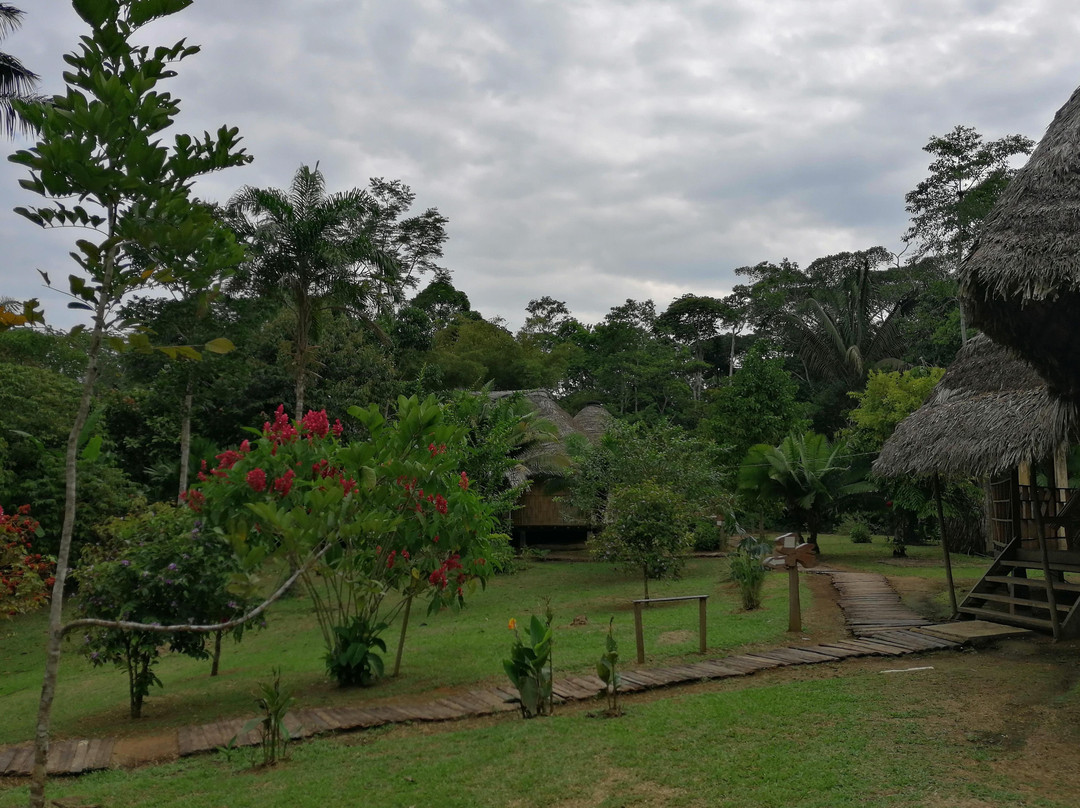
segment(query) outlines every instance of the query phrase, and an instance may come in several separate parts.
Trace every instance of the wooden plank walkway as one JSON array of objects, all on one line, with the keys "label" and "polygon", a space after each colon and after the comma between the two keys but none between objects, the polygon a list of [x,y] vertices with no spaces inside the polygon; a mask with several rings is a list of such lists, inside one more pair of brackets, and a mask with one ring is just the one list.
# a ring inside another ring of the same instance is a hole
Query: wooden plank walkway
[{"label": "wooden plank walkway", "polygon": [[[752,674],[758,671],[871,656],[897,656],[956,648],[958,644],[917,630],[931,623],[907,608],[881,574],[817,569],[808,572],[828,574],[840,595],[839,604],[854,639],[814,645],[799,645],[654,668],[630,669],[622,673],[622,692],[627,693]],[[370,728],[393,723],[447,721],[517,710],[515,691],[501,686],[458,693],[430,701],[359,708],[312,708],[293,711],[286,719],[293,737],[299,739],[321,734]],[[230,745],[247,746],[259,744],[258,729],[242,733],[248,719],[235,719],[179,728],[176,732],[177,755],[184,756],[211,751]],[[74,774],[111,767],[116,739],[77,739],[53,742],[47,765],[50,774]],[[603,683],[594,675],[564,677],[553,684],[556,703],[594,699],[600,695]],[[0,748],[0,776],[26,776],[32,769],[32,746],[25,744]]]}]

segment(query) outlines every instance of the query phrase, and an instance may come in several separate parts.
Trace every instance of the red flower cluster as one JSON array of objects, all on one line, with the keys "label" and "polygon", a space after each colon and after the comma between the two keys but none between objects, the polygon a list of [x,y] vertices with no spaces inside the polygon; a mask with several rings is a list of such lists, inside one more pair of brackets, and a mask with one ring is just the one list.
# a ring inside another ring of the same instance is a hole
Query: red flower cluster
[{"label": "red flower cluster", "polygon": [[335,437],[336,438],[340,438],[343,432],[343,426],[341,423],[340,419],[335,419],[334,425],[331,429]]},{"label": "red flower cluster", "polygon": [[0,605],[7,614],[13,615],[24,608],[39,606],[48,599],[55,580],[53,576],[54,562],[38,553],[30,553],[29,537],[38,531],[39,525],[37,521],[29,517],[29,504],[18,507],[16,514],[6,514],[0,506]]},{"label": "red flower cluster", "polygon": [[439,494],[437,494],[434,499],[434,504],[436,509],[440,514],[445,515],[447,514],[448,506],[447,500]]},{"label": "red flower cluster", "polygon": [[274,491],[283,497],[288,495],[291,490],[292,482],[295,475],[293,469],[288,469],[283,476],[276,479],[274,483]]},{"label": "red flower cluster", "polygon": [[252,490],[258,493],[265,491],[267,484],[267,479],[266,472],[260,468],[255,468],[247,473],[246,478],[246,482]]},{"label": "red flower cluster", "polygon": [[458,484],[462,491],[468,490],[469,484],[469,480],[466,472],[462,470]]},{"label": "red flower cluster", "polygon": [[433,457],[440,455],[446,452],[447,448],[445,444],[441,444],[437,446],[433,443],[430,443],[428,448],[431,455]]},{"label": "red flower cluster", "polygon": [[318,412],[309,410],[300,422],[310,442],[314,437],[321,439],[326,437],[330,430],[330,427],[327,414],[325,409]]},{"label": "red flower cluster", "polygon": [[195,489],[190,489],[181,494],[181,501],[185,502],[191,510],[197,513],[201,513],[203,505],[205,502],[205,496],[202,491]]},{"label": "red flower cluster", "polygon": [[460,555],[455,553],[446,559],[439,568],[433,571],[429,577],[429,583],[433,586],[437,586],[441,589],[445,589],[448,585],[448,574],[456,570],[459,571],[456,577],[456,581],[458,588],[458,594],[461,594],[461,587],[467,578],[460,561]]},{"label": "red flower cluster", "polygon": [[291,443],[298,439],[299,434],[284,411],[283,403],[276,409],[274,423],[264,422],[263,429],[263,434],[271,439],[273,444],[272,454],[276,454],[277,445]]}]

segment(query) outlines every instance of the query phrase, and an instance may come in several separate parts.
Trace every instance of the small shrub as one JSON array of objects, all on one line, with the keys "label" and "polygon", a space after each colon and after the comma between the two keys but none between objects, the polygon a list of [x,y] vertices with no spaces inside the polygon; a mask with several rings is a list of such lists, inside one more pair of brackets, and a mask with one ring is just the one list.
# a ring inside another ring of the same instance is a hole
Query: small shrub
[{"label": "small shrub", "polygon": [[621,715],[618,697],[621,678],[617,672],[618,654],[617,644],[613,634],[613,616],[609,622],[609,630],[605,642],[605,651],[601,656],[596,665],[597,675],[604,684],[603,692],[607,700],[607,714],[611,716]]},{"label": "small shrub", "polygon": [[858,544],[869,544],[872,540],[871,532],[869,526],[860,521],[848,520],[841,526],[841,531],[847,534],[852,542]]},{"label": "small shrub", "polygon": [[728,557],[728,570],[727,579],[736,582],[739,587],[743,609],[749,611],[760,608],[762,600],[761,593],[767,571],[762,562],[772,552],[772,546],[767,542],[758,540],[752,537],[747,537],[741,541],[736,551]]},{"label": "small shrub", "polygon": [[384,674],[384,662],[376,651],[386,652],[386,645],[379,635],[388,627],[386,623],[371,624],[358,614],[345,626],[337,626],[333,628],[335,642],[333,650],[327,653],[325,659],[328,673],[335,677],[340,686],[368,686]]},{"label": "small shrub", "polygon": [[[259,683],[255,692],[256,703],[263,715],[248,722],[242,732],[246,734],[256,727],[260,728],[260,746],[263,758],[262,766],[274,766],[278,760],[285,757],[291,735],[285,723],[285,716],[295,700],[290,690],[281,686],[281,669],[275,667],[272,671],[273,681]],[[235,737],[226,748],[234,747]]]},{"label": "small shrub", "polygon": [[515,618],[509,621],[509,628],[516,634],[511,649],[511,658],[503,661],[504,670],[519,694],[519,703],[523,718],[552,714],[553,705],[552,685],[553,677],[551,654],[553,635],[551,626],[553,615],[549,606],[543,623],[535,615],[531,618],[527,640],[522,641]]}]

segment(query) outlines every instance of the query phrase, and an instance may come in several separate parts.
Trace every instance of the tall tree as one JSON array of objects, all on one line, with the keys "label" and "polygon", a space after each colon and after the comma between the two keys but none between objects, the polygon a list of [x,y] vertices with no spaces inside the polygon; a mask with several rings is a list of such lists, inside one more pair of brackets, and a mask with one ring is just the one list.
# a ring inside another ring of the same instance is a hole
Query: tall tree
[{"label": "tall tree", "polygon": [[[905,196],[906,209],[912,221],[904,237],[905,241],[917,245],[916,259],[933,256],[946,258],[954,274],[976,240],[981,223],[1009,182],[1014,172],[1008,161],[1017,156],[1030,154],[1036,144],[1029,138],[1015,133],[986,143],[973,127],[958,125],[944,136],[932,136],[922,149],[934,157],[929,166],[929,175]],[[962,340],[966,341],[966,325],[961,314],[960,323]]]},{"label": "tall tree", "polygon": [[900,319],[907,306],[905,297],[897,300],[883,293],[886,272],[883,268],[892,256],[881,246],[862,251],[838,254],[815,260],[807,269],[814,290],[801,305],[798,313],[790,318],[799,336],[799,353],[810,377],[841,380],[853,389],[860,388],[871,368],[897,365],[902,347],[898,340]]},{"label": "tall tree", "polygon": [[398,263],[375,244],[364,223],[374,208],[374,200],[360,189],[327,195],[323,173],[316,167],[300,166],[288,191],[271,188],[244,187],[228,203],[229,220],[248,250],[244,266],[232,281],[232,288],[284,299],[295,317],[292,357],[296,414],[302,414],[308,381],[317,363],[317,336],[320,317],[331,308],[339,307],[366,318],[371,316],[376,299],[399,280]]},{"label": "tall tree", "polygon": [[[44,228],[71,227],[80,234],[74,258],[83,273],[71,276],[69,287],[78,307],[92,311],[92,328],[80,398],[66,446],[64,515],[50,613],[46,666],[37,723],[30,805],[43,807],[51,709],[54,698],[64,630],[62,615],[76,505],[79,440],[93,403],[102,346],[124,294],[153,283],[164,283],[181,276],[197,287],[199,278],[210,280],[241,257],[233,236],[221,227],[209,210],[190,199],[193,180],[206,173],[250,161],[238,147],[238,130],[225,127],[200,139],[179,133],[170,147],[160,137],[179,113],[179,102],[157,85],[175,74],[171,66],[199,51],[182,41],[171,47],[138,46],[129,41],[147,24],[186,8],[192,0],[73,0],[74,9],[91,30],[74,53],[67,55],[66,94],[55,96],[49,106],[13,101],[16,110],[41,134],[38,144],[9,158],[30,171],[21,186],[45,198],[44,206],[16,209],[33,223]],[[132,335],[131,340],[149,345],[145,335]]]},{"label": "tall tree", "polygon": [[[0,127],[9,138],[19,133],[30,135],[34,134],[33,125],[17,111],[14,101],[20,101],[24,103],[39,103],[43,100],[35,92],[40,77],[28,69],[17,58],[0,51]],[[19,27],[24,12],[7,3],[0,3],[0,38]]]},{"label": "tall tree", "polygon": [[704,364],[706,345],[720,335],[722,326],[734,324],[738,318],[736,312],[723,300],[707,296],[699,296],[688,293],[672,301],[666,311],[657,317],[655,327],[658,332],[669,335],[677,342],[688,347],[694,359],[703,366],[693,376],[691,385],[695,400],[701,400],[704,384]]}]

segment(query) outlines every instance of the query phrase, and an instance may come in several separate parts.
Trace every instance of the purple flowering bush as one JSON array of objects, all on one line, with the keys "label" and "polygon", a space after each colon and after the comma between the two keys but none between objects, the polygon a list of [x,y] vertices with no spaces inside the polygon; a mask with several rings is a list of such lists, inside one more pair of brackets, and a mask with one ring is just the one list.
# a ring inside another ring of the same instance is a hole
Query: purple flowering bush
[{"label": "purple flowering bush", "polygon": [[[157,625],[212,624],[229,620],[245,613],[248,602],[226,590],[230,577],[236,569],[236,560],[227,542],[203,529],[197,515],[188,509],[164,504],[155,504],[142,511],[107,523],[102,530],[103,543],[84,548],[80,565],[74,573],[80,591],[75,605],[79,617],[131,621]],[[151,687],[162,685],[154,671],[163,645],[171,651],[198,658],[209,658],[208,635],[182,632],[167,634],[93,627],[83,635],[82,650],[94,665],[114,664],[128,674],[131,718],[138,718]],[[234,632],[239,640],[242,626]]]}]

